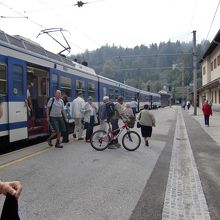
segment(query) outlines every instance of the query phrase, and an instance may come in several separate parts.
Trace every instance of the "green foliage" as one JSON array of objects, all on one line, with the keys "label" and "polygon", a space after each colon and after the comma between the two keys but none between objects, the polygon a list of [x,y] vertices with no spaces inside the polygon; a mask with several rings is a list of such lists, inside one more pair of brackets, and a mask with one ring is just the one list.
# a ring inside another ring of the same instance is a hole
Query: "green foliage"
[{"label": "green foliage", "polygon": [[[177,87],[182,85],[182,72],[184,72],[184,85],[189,85],[193,79],[192,67],[191,69],[187,68],[192,66],[192,55],[184,55],[184,53],[192,53],[192,43],[170,42],[162,42],[158,45],[153,43],[149,46],[142,45],[131,48],[125,48],[107,45],[95,50],[91,52],[87,51],[85,53],[74,56],[70,56],[70,59],[74,60],[76,58],[80,62],[86,60],[90,67],[94,68],[97,74],[116,80],[141,89],[147,90],[149,84],[151,92],[156,92],[160,90],[165,86]],[[207,45],[207,42],[203,42],[197,46],[198,62],[204,51],[203,43]],[[198,81],[201,81],[201,71],[198,63]],[[177,64],[180,68],[172,69],[173,64]],[[181,55],[170,55],[172,54],[183,54]]]}]

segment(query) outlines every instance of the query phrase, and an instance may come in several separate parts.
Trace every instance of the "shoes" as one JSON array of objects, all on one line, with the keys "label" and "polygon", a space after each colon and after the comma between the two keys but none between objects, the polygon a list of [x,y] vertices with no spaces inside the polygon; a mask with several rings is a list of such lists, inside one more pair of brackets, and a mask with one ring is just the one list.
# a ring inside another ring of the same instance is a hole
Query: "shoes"
[{"label": "shoes", "polygon": [[146,146],[149,146],[148,140],[146,140],[145,143]]},{"label": "shoes", "polygon": [[48,144],[49,146],[53,146],[52,141],[51,139],[48,139]]},{"label": "shoes", "polygon": [[87,143],[88,143],[92,142],[89,140],[84,141]]},{"label": "shoes", "polygon": [[85,140],[81,137],[79,138],[77,139],[79,140]]},{"label": "shoes", "polygon": [[110,144],[108,147],[108,149],[117,149],[121,147],[122,146],[118,143],[114,144]]},{"label": "shoes", "polygon": [[108,149],[117,149],[119,147],[114,146],[116,145],[110,144],[108,147]]},{"label": "shoes", "polygon": [[77,137],[76,134],[73,134],[73,138],[76,138]]},{"label": "shoes", "polygon": [[65,140],[65,142],[63,139],[62,143],[69,143],[69,140]]},{"label": "shoes", "polygon": [[120,148],[121,147],[120,143],[115,143],[117,144],[113,144],[118,148]]},{"label": "shoes", "polygon": [[58,148],[63,148],[63,146],[59,144],[61,143],[57,142],[56,141],[55,147]]}]

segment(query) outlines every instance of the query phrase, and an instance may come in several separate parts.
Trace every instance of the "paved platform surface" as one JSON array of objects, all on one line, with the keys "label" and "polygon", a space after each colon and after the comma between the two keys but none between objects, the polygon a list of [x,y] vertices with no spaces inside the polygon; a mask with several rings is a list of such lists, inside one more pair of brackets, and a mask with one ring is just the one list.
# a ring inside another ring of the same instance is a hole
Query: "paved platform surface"
[{"label": "paved platform surface", "polygon": [[[193,109],[184,110],[177,106],[170,107],[152,111],[156,118],[156,126],[153,130],[153,135],[150,141],[150,147],[146,147],[143,142],[138,150],[134,152],[129,152],[122,148],[114,150],[108,149],[102,152],[97,152],[88,144],[83,141],[77,141],[71,138],[70,143],[66,144],[63,149],[56,149],[47,146],[46,142],[21,150],[0,156],[0,175],[2,180],[21,180],[24,189],[19,200],[19,211],[21,219],[36,220],[46,219],[51,220],[126,220],[169,220],[177,220],[206,219],[218,220],[220,215],[220,134],[220,113],[214,113],[210,120],[210,127],[204,127],[203,116],[199,108],[197,117],[193,115]],[[0,206],[4,205],[4,197],[0,196]],[[139,133],[141,131],[135,128]]]}]

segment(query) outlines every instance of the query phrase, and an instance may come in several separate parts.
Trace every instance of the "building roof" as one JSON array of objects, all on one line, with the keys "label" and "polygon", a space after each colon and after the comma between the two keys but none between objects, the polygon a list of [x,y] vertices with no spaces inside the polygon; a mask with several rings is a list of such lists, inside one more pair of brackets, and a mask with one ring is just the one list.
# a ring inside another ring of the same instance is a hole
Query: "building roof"
[{"label": "building roof", "polygon": [[201,60],[200,59],[200,63],[204,61],[203,60],[213,52],[220,43],[220,28],[219,30],[214,38],[210,44],[208,48],[204,54]]}]

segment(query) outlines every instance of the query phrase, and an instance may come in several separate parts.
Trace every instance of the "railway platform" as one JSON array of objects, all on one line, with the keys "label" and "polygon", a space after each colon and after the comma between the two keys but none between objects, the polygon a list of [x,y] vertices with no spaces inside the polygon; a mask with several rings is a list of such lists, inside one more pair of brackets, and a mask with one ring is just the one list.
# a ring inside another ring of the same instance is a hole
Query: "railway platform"
[{"label": "railway platform", "polygon": [[[64,145],[63,150],[48,146],[46,142],[4,155],[0,156],[0,175],[2,180],[20,180],[23,185],[23,191],[19,201],[19,211],[21,219],[29,219],[38,220],[45,219],[52,220],[56,219],[65,220],[101,220],[105,219],[114,220],[162,220],[184,220],[195,219],[202,220],[219,220],[220,212],[220,168],[219,164],[220,148],[218,133],[220,126],[220,113],[214,112],[210,120],[210,127],[205,127],[203,123],[203,115],[199,108],[197,116],[193,116],[193,109],[184,110],[178,106],[174,106],[152,111],[156,119],[156,126],[153,130],[153,135],[150,141],[150,146],[146,147],[143,142],[137,151],[129,152],[122,148],[97,152],[87,142],[74,140],[70,135],[70,142]],[[4,197],[0,196],[0,206],[3,205]],[[134,129],[140,133],[139,129]]]}]

